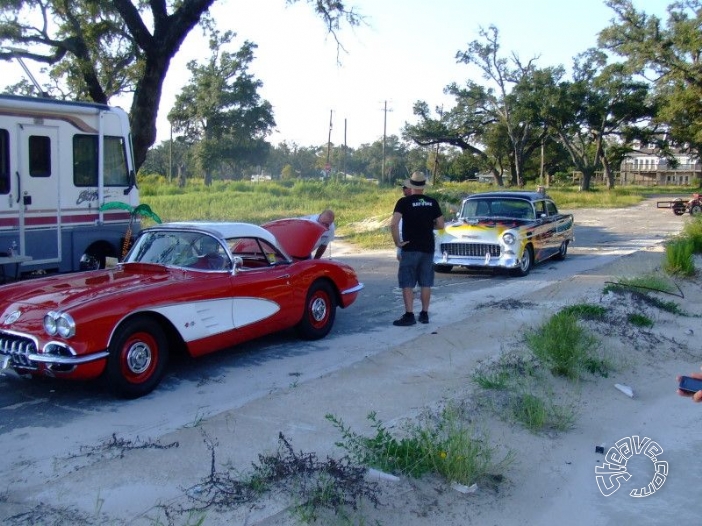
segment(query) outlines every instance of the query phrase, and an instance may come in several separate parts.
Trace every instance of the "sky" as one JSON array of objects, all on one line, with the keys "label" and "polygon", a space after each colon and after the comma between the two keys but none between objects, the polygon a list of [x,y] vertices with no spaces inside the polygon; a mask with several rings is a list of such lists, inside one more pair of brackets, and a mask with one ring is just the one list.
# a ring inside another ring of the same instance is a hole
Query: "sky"
[{"label": "sky", "polygon": [[[481,82],[480,75],[474,67],[456,63],[456,53],[467,49],[469,42],[480,38],[479,29],[495,25],[500,33],[501,52],[505,56],[515,53],[523,62],[538,56],[538,67],[562,65],[569,68],[575,55],[595,46],[598,33],[610,24],[614,14],[601,0],[421,0],[343,0],[366,20],[364,24],[354,29],[344,25],[338,34],[344,49],[337,55],[337,44],[306,0],[287,6],[285,0],[217,0],[210,11],[220,31],[229,30],[237,32],[236,49],[247,39],[258,45],[249,71],[264,83],[260,95],[272,104],[277,127],[268,140],[274,144],[286,141],[288,145],[309,146],[326,145],[329,138],[333,144],[355,147],[382,139],[383,135],[400,135],[403,124],[417,122],[411,110],[417,100],[428,102],[430,108],[453,106],[452,99],[442,93],[449,83],[463,84],[469,79]],[[197,27],[190,34],[173,60],[164,86],[157,124],[157,143],[169,139],[170,128],[166,118],[180,90],[189,80],[188,61],[209,59],[207,41]],[[636,8],[665,19],[666,7],[673,0],[633,0]],[[127,101],[110,101],[129,109]],[[36,74],[38,67],[29,63],[29,67]],[[20,75],[19,66],[11,64]]]}]

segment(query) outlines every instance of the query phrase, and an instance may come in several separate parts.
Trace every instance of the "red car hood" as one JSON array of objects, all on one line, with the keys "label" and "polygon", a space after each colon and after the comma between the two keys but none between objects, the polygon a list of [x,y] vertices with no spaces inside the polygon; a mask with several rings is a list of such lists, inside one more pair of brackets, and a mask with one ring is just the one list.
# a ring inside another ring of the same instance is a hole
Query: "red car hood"
[{"label": "red car hood", "polygon": [[157,286],[168,280],[173,280],[175,276],[185,274],[181,271],[166,269],[157,265],[128,263],[114,269],[75,273],[19,282],[2,287],[2,298],[12,299],[9,305],[0,299],[0,323],[8,313],[6,308],[21,305],[39,307],[48,310],[66,309],[92,300],[111,301],[114,294],[123,294],[137,289],[143,291],[153,286]]},{"label": "red car hood", "polygon": [[297,259],[301,259],[308,258],[315,247],[317,242],[326,230],[324,226],[312,220],[295,218],[297,219],[281,219],[260,225],[274,235],[287,254]]}]

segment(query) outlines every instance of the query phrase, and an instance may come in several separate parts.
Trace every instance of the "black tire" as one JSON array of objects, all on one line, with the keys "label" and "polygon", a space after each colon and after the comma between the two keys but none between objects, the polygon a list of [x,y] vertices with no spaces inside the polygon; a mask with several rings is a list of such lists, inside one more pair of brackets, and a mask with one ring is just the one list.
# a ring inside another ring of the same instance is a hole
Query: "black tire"
[{"label": "black tire", "polygon": [[440,273],[448,273],[452,271],[453,265],[437,264],[435,264],[434,267],[435,272]]},{"label": "black tire", "polygon": [[528,275],[533,265],[534,257],[533,253],[533,249],[531,245],[527,245],[524,250],[523,254],[518,267],[513,270],[513,275],[520,277],[524,277]]},{"label": "black tire", "polygon": [[148,318],[134,318],[118,328],[109,346],[109,354],[106,373],[109,389],[117,396],[130,399],[143,396],[151,392],[160,382],[163,376],[168,358],[168,342],[164,331],[156,321]]},{"label": "black tire", "polygon": [[698,203],[696,203],[690,206],[690,215],[695,216],[702,214],[702,205]]},{"label": "black tire", "polygon": [[327,282],[323,281],[315,281],[309,289],[307,294],[302,318],[296,328],[300,337],[307,340],[316,340],[325,337],[331,330],[335,320],[336,308],[336,297],[331,285]]},{"label": "black tire", "polygon": [[98,242],[87,248],[85,252],[81,257],[79,264],[79,270],[83,271],[103,269],[106,268],[106,257],[117,257],[113,248],[105,242]]},{"label": "black tire", "polygon": [[680,216],[684,214],[686,210],[686,205],[682,201],[682,199],[678,198],[673,201],[672,207],[674,215]]},{"label": "black tire", "polygon": [[558,252],[555,254],[554,259],[559,260],[561,261],[565,259],[567,255],[568,246],[569,242],[567,241],[563,241],[559,248]]}]

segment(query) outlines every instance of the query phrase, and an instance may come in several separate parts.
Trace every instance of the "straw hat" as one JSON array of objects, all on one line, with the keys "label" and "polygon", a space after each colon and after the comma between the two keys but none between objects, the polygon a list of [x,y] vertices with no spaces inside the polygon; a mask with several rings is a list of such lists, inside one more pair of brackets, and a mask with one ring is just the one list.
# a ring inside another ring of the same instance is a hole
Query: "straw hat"
[{"label": "straw hat", "polygon": [[423,173],[417,171],[412,174],[410,178],[407,182],[409,183],[409,187],[415,189],[424,189],[426,184],[426,178]]}]

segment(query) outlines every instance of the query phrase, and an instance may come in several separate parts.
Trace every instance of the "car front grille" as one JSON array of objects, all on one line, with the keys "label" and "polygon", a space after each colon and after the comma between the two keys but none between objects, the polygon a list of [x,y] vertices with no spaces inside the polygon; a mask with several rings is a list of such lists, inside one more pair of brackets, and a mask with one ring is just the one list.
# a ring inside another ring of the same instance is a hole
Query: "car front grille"
[{"label": "car front grille", "polygon": [[37,348],[35,342],[29,338],[13,334],[0,331],[0,357],[9,356],[11,366],[16,367],[20,367],[26,369],[37,369],[37,364],[28,360],[28,354],[37,354]]},{"label": "car front grille", "polygon": [[499,258],[501,253],[500,245],[496,244],[468,243],[441,243],[441,252],[445,253],[449,256],[468,257],[478,257],[483,258],[487,253],[492,257]]}]

